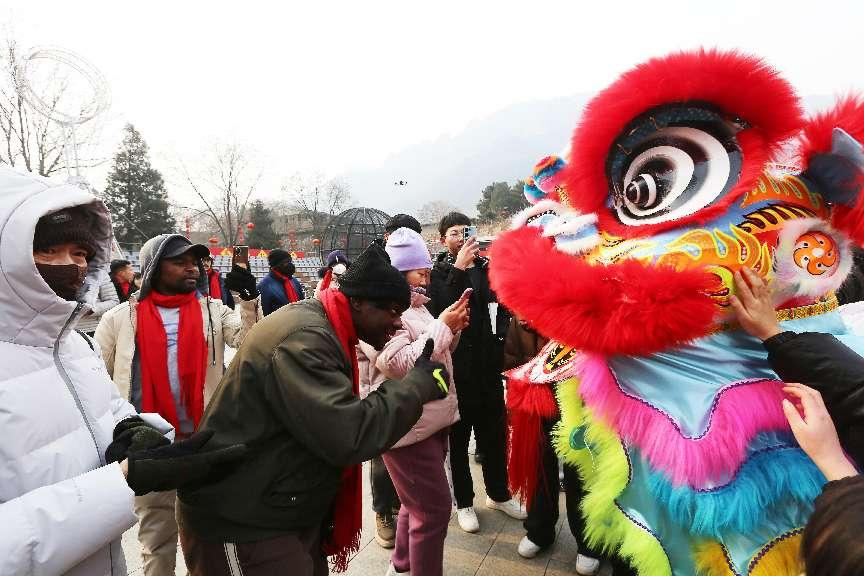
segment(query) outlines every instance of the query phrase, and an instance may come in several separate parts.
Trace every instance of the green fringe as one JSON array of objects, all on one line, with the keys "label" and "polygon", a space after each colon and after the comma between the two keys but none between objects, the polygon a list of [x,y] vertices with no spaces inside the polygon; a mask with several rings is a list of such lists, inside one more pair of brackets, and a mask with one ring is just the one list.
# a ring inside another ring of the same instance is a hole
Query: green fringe
[{"label": "green fringe", "polygon": [[[668,558],[659,541],[651,534],[631,521],[617,506],[615,501],[627,487],[631,473],[629,462],[619,437],[599,419],[595,419],[590,410],[581,401],[578,378],[572,378],[558,383],[556,393],[562,419],[552,432],[556,451],[565,463],[576,466],[584,483],[586,495],[580,506],[586,521],[586,538],[590,546],[602,549],[608,554],[616,554],[629,562],[640,576],[671,576],[672,572]],[[582,433],[586,447],[581,447]],[[571,436],[575,441],[576,446],[571,446]]]}]

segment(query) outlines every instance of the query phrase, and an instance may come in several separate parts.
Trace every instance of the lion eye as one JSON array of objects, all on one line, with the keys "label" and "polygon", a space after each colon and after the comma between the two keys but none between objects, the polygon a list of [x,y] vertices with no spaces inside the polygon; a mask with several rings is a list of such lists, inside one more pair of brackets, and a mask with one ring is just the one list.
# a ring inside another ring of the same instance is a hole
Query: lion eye
[{"label": "lion eye", "polygon": [[691,214],[705,207],[734,185],[740,171],[740,153],[736,150],[730,151],[713,134],[697,128],[687,127],[668,127],[655,132],[634,152],[619,187],[623,192],[616,201],[615,207],[621,222],[635,226],[663,222]]}]

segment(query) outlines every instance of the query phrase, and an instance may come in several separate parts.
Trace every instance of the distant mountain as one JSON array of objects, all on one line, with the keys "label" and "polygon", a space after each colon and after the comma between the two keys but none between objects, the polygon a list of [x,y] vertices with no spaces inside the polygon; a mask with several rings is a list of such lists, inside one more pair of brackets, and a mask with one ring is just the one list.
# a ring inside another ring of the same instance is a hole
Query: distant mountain
[{"label": "distant mountain", "polygon": [[[565,147],[588,96],[580,95],[561,99],[521,103],[510,106],[484,119],[472,121],[461,133],[411,146],[392,156],[376,169],[345,173],[344,177],[359,204],[377,208],[389,213],[415,211],[428,201],[439,200],[450,202],[470,214],[474,214],[483,188],[494,181],[513,182],[527,177],[536,162],[545,155],[560,153]],[[394,186],[397,181],[406,181],[406,186]]]},{"label": "distant mountain", "polygon": [[[583,94],[560,99],[526,102],[512,105],[483,119],[473,121],[459,134],[413,145],[388,158],[377,168],[346,173],[344,177],[350,187],[353,196],[359,204],[377,208],[389,213],[414,212],[427,201],[440,200],[452,203],[470,215],[475,213],[482,189],[494,181],[513,182],[527,177],[536,162],[545,155],[564,152],[585,104],[592,96]],[[826,95],[813,95],[802,98],[807,112],[823,110],[831,106],[836,98]],[[397,181],[406,181],[406,186],[394,186]]]}]

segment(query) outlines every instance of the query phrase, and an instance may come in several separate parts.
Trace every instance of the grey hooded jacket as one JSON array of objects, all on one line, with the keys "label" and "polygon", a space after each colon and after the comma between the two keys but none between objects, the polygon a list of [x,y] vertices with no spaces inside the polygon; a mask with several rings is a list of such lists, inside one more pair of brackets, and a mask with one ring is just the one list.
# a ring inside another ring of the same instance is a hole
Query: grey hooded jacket
[{"label": "grey hooded jacket", "polygon": [[[112,309],[104,314],[95,333],[95,338],[99,345],[108,371],[123,396],[128,399],[140,410],[141,404],[141,393],[140,368],[136,351],[137,307],[139,300],[146,297],[152,288],[153,277],[167,242],[172,238],[183,236],[172,234],[163,234],[148,241],[140,252],[142,283],[140,291],[130,296],[128,301]],[[199,280],[199,301],[203,317],[204,334],[208,345],[208,357],[204,391],[205,406],[213,395],[225,371],[224,362],[225,345],[238,348],[249,330],[263,315],[260,305],[260,297],[246,302],[237,295],[235,299],[236,304],[234,311],[218,299],[212,299],[206,293],[207,286],[206,277],[202,268]]]}]

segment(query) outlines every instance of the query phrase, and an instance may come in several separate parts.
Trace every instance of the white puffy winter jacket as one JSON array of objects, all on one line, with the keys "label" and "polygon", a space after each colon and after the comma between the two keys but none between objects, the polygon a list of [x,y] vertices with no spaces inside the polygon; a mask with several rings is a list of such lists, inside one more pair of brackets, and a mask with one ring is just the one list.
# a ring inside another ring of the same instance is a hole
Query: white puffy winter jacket
[{"label": "white puffy winter jacket", "polygon": [[120,537],[135,521],[132,492],[117,464],[105,465],[104,455],[117,421],[135,414],[133,407],[120,397],[92,343],[70,328],[88,305],[64,300],[55,295],[36,270],[32,255],[35,224],[42,215],[70,206],[88,204],[98,218],[93,230],[101,249],[92,262],[79,300],[93,299],[105,274],[110,251],[111,224],[105,207],[90,194],[75,185],[63,185],[8,169],[0,169],[0,575],[126,575]]}]

